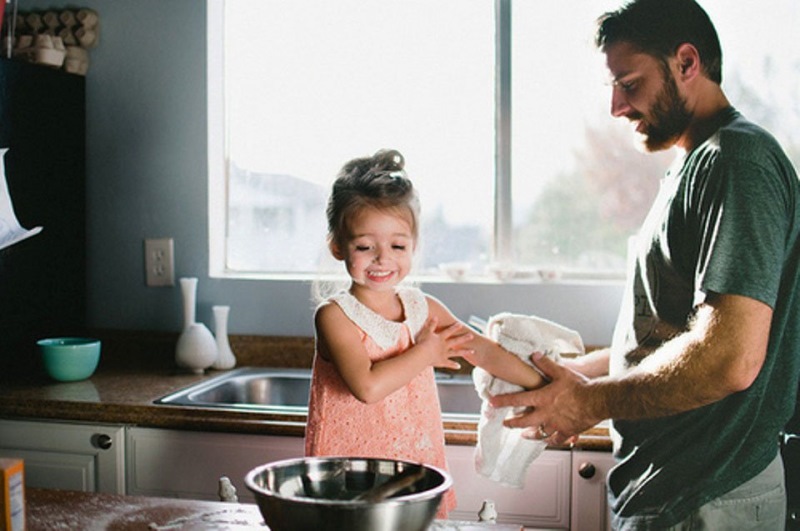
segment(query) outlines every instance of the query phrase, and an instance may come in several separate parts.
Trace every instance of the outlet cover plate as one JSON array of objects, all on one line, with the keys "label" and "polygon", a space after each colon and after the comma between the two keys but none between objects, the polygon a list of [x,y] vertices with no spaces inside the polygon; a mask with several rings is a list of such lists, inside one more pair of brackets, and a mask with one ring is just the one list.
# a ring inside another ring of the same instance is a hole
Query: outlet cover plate
[{"label": "outlet cover plate", "polygon": [[147,287],[174,286],[174,244],[172,238],[162,238],[160,239],[146,239],[144,243],[146,283]]}]

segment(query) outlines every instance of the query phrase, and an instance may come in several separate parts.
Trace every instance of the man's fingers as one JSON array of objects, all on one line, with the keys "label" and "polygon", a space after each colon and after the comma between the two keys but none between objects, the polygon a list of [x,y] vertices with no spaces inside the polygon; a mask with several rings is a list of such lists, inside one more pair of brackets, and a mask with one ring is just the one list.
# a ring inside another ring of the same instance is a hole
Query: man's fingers
[{"label": "man's fingers", "polygon": [[535,398],[535,390],[530,391],[524,391],[513,393],[490,396],[490,404],[494,407],[518,407],[522,406],[527,407],[531,407],[535,406],[534,400]]}]

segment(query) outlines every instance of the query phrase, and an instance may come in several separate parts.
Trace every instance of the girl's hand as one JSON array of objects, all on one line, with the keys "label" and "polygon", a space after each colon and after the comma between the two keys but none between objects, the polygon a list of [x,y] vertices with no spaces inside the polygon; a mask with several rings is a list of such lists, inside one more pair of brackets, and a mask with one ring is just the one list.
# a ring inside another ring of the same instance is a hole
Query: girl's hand
[{"label": "girl's hand", "polygon": [[431,365],[438,368],[459,369],[461,365],[449,358],[469,356],[470,350],[463,347],[463,345],[473,339],[473,335],[467,331],[462,323],[456,322],[446,327],[438,329],[438,319],[432,316],[425,323],[416,337],[416,345],[430,352],[431,358]]}]

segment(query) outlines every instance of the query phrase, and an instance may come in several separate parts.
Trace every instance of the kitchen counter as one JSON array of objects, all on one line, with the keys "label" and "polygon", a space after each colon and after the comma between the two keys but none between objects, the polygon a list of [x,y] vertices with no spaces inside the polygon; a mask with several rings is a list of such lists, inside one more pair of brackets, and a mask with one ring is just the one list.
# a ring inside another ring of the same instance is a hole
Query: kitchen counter
[{"label": "kitchen counter", "polygon": [[[28,531],[63,530],[173,531],[238,530],[268,530],[256,504],[212,502],[136,496],[128,496],[70,491],[27,488],[26,493],[26,522]],[[465,531],[487,529],[498,531],[521,531],[521,526],[436,520],[429,531]]]},{"label": "kitchen counter", "polygon": [[163,531],[221,529],[237,530],[254,529],[267,530],[257,506],[253,504],[227,503],[94,493],[58,490],[27,488],[26,493],[26,522],[28,531],[49,530],[132,530]]},{"label": "kitchen counter", "polygon": [[[172,334],[157,334],[131,335],[119,332],[95,334],[104,341],[100,366],[90,379],[78,382],[59,383],[49,379],[40,368],[12,376],[0,374],[0,417],[119,424],[161,428],[269,435],[304,436],[305,414],[227,411],[216,408],[187,407],[155,404],[156,399],[219,373],[215,370],[199,375],[181,371],[174,365],[174,345],[177,337]],[[239,366],[310,367],[313,345],[311,338],[261,338],[250,336],[231,336],[231,341]],[[448,444],[476,444],[477,416],[474,421],[444,421]],[[611,446],[607,429],[598,427],[581,436],[576,447],[594,450],[609,450]]]}]

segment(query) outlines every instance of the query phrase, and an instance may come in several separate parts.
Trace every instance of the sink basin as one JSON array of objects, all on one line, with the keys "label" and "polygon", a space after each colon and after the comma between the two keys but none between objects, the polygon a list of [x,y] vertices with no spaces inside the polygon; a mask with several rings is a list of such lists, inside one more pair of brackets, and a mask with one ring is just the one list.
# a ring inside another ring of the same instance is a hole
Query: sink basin
[{"label": "sink basin", "polygon": [[[291,369],[256,367],[244,367],[222,374],[156,400],[156,404],[219,408],[241,411],[252,411],[298,413],[305,414],[307,410],[311,373],[309,369]],[[474,388],[470,375],[437,375],[437,384],[443,417],[479,416],[481,401]]]}]

